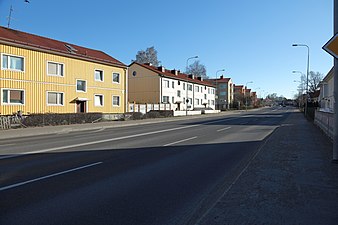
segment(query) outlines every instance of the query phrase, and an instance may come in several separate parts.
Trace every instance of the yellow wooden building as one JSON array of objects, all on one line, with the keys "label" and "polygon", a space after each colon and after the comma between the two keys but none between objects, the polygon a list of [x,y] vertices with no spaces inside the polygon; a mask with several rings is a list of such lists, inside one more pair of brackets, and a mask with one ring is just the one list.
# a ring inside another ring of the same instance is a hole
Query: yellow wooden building
[{"label": "yellow wooden building", "polygon": [[103,52],[23,32],[3,27],[0,27],[0,59],[1,63],[0,78],[0,115],[9,115],[20,111],[24,114],[43,113],[64,113],[87,112],[118,113],[124,113],[126,108],[126,101],[127,97],[126,88],[127,66],[119,61]]}]

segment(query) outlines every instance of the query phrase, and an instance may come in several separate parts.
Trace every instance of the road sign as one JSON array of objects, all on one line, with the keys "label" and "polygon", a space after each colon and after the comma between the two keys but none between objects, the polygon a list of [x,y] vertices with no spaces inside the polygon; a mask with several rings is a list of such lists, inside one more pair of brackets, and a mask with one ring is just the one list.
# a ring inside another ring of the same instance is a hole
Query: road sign
[{"label": "road sign", "polygon": [[338,59],[338,33],[332,37],[322,48],[330,54],[337,59]]}]

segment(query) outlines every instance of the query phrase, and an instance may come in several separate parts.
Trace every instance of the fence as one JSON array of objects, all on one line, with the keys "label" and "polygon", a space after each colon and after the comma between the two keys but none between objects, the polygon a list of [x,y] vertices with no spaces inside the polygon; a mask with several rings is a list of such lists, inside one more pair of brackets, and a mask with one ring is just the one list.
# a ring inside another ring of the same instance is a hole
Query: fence
[{"label": "fence", "polygon": [[9,116],[0,116],[0,129],[4,130],[9,129],[10,129],[14,126],[23,126],[22,122],[21,124],[21,119],[16,113],[15,115]]},{"label": "fence", "polygon": [[143,104],[129,103],[128,112],[140,112],[144,114],[145,114],[150,111],[153,110],[172,110],[171,108],[171,104],[167,103],[169,104],[162,103],[164,104]]}]

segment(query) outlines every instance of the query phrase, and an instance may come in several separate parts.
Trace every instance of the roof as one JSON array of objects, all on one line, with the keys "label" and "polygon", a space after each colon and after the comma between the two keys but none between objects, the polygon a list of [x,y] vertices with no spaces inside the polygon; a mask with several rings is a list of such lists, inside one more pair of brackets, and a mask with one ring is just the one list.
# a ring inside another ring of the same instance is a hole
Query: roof
[{"label": "roof", "polygon": [[[133,62],[133,63],[129,65],[129,67],[135,64],[143,67],[157,73],[165,77],[171,78],[179,80],[187,81],[191,83],[194,83],[208,86],[213,87],[215,87],[215,85],[209,82],[204,80],[200,80],[197,78],[195,78],[195,79],[188,77],[192,75],[189,75],[182,73],[178,70],[168,70],[161,66],[162,67],[157,67],[150,65],[146,64],[142,64],[135,62]],[[176,71],[177,75],[172,72],[175,71]]]},{"label": "roof", "polygon": [[11,45],[17,45],[24,48],[32,48],[36,50],[51,52],[55,54],[60,54],[65,55],[69,57],[80,58],[91,61],[97,61],[106,64],[117,66],[126,67],[126,65],[105,53],[101,51],[91,49],[68,43],[36,35],[23,32],[0,26],[0,43]]}]

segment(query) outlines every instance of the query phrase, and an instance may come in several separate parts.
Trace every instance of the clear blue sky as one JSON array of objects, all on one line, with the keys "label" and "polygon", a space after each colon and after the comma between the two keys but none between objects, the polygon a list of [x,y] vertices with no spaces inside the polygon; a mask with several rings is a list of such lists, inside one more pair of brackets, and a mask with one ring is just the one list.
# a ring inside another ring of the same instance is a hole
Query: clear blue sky
[{"label": "clear blue sky", "polygon": [[307,48],[297,47],[290,47],[294,43],[300,43],[307,44],[310,48],[310,70],[317,71],[326,75],[334,63],[332,57],[322,50],[322,46],[333,36],[333,0],[211,0],[207,1],[197,0],[172,0],[168,1],[150,0],[98,0],[94,1],[84,0],[59,0],[55,1],[37,0],[30,0],[29,4],[21,0],[0,0],[0,26],[7,26],[7,19],[11,4],[14,10],[12,14],[11,28],[103,51],[126,64],[130,64],[131,60],[135,58],[137,51],[152,46],[158,51],[158,58],[166,68],[170,69],[174,68],[184,70],[187,58],[198,55],[200,62],[206,66],[208,77],[215,77],[216,71],[222,69],[226,70],[224,76],[231,77],[236,84],[244,84],[253,80],[248,86],[260,94],[274,93],[290,98],[297,93],[297,84],[293,80],[299,80],[299,75],[292,74],[293,69],[306,73]]}]

